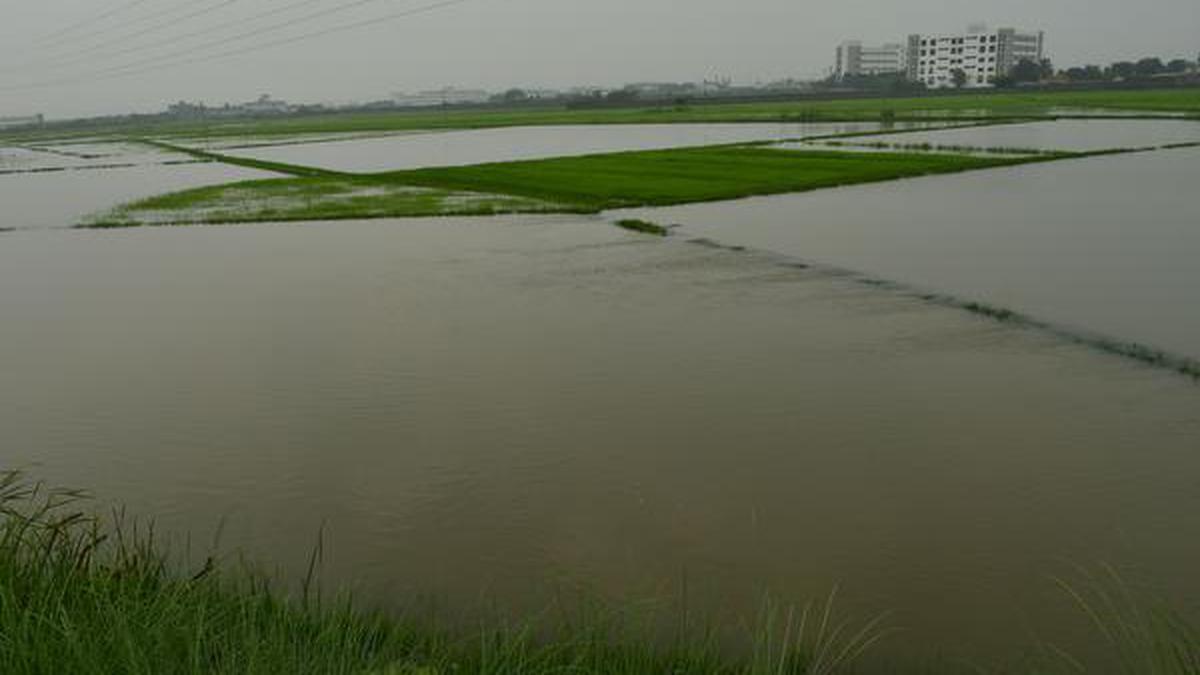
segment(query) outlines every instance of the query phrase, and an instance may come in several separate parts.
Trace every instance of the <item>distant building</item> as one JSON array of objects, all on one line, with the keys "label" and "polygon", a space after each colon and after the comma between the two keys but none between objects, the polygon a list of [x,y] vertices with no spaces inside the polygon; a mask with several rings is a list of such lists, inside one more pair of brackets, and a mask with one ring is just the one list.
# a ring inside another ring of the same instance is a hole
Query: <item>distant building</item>
[{"label": "distant building", "polygon": [[974,26],[965,33],[934,35],[910,35],[908,43],[908,79],[923,83],[930,88],[959,87],[959,79],[964,87],[975,88],[992,86],[997,78],[1008,76],[1023,59],[1039,63],[1044,55],[1044,32],[1026,32],[1011,28],[988,31],[984,26]]},{"label": "distant building", "polygon": [[31,116],[15,117],[0,117],[0,129],[5,129],[22,127],[41,126],[44,124],[44,116],[41,114]]},{"label": "distant building", "polygon": [[525,89],[524,91],[527,97],[532,100],[552,100],[561,98],[564,93],[556,89]]},{"label": "distant building", "polygon": [[426,107],[486,103],[490,98],[490,93],[483,90],[470,90],[447,87],[443,89],[423,91],[415,94],[399,93],[393,95],[393,101],[395,105],[403,107]]},{"label": "distant building", "polygon": [[1044,33],[1005,28],[989,32],[985,25],[975,25],[960,33],[910,35],[906,43],[865,46],[860,41],[846,41],[836,49],[835,79],[842,80],[852,77],[901,73],[909,80],[922,83],[931,88],[962,87],[975,88],[992,86],[997,78],[1008,76],[1022,60],[1040,62],[1044,55]]},{"label": "distant building", "polygon": [[899,43],[874,46],[865,46],[861,41],[847,41],[838,46],[836,52],[835,78],[841,80],[858,76],[871,76],[887,74],[904,74],[907,70],[908,47]]},{"label": "distant building", "polygon": [[281,115],[293,113],[299,111],[301,107],[276,99],[264,94],[254,101],[238,104],[225,103],[222,107],[210,107],[202,102],[196,102],[180,101],[168,107],[167,114],[173,117],[188,119],[212,117],[235,117],[249,115],[259,116],[268,115]]},{"label": "distant building", "polygon": [[700,93],[700,87],[693,83],[657,82],[640,82],[625,85],[624,90],[636,92],[641,99],[662,99],[691,96]]},{"label": "distant building", "polygon": [[235,106],[238,111],[243,113],[260,115],[267,114],[286,114],[294,111],[294,106],[284,101],[271,98],[269,94],[263,94],[257,100]]}]

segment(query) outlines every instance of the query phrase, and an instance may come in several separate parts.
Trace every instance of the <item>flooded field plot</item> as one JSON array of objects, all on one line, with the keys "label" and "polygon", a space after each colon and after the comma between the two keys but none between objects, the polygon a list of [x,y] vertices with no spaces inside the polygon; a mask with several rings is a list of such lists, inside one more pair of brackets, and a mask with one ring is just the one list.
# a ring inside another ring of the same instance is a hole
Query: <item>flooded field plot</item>
[{"label": "flooded field plot", "polygon": [[687,233],[791,255],[1022,312],[1047,321],[1200,358],[1200,313],[1195,311],[1195,294],[1200,285],[1200,201],[1193,198],[1195,169],[1200,163],[1200,149],[1179,149],[1149,153],[1091,158],[727,203],[686,206],[637,214],[662,222],[680,222]]},{"label": "flooded field plot", "polygon": [[1073,644],[1078,614],[1046,577],[1066,561],[1135,565],[1180,601],[1199,598],[1199,526],[1200,390],[1189,380],[1028,331],[764,256],[627,233],[595,220],[511,217],[298,225],[10,233],[0,240],[0,437],[7,463],[32,467],[55,484],[82,485],[201,543],[224,518],[224,544],[299,575],[323,526],[326,583],[353,585],[384,605],[433,595],[454,611],[493,601],[514,611],[540,609],[559,589],[583,586],[616,599],[668,596],[687,578],[691,610],[734,623],[755,611],[765,591],[782,600],[818,598],[840,583],[843,608],[859,617],[890,609],[905,635],[880,647],[882,656],[941,653],[982,661],[1020,650],[1032,634]]},{"label": "flooded field plot", "polygon": [[1011,124],[876,136],[845,140],[849,141],[914,145],[948,146],[1073,151],[1091,151],[1124,148],[1138,148],[1190,142],[1200,142],[1200,122],[1192,120],[1081,120],[1076,119],[1020,124]]},{"label": "flooded field plot", "polygon": [[[0,204],[5,205],[0,217],[0,228],[17,229],[70,227],[81,223],[91,215],[103,212],[125,202],[176,190],[256,178],[275,177],[272,173],[215,163],[199,164],[194,163],[175,165],[152,164],[130,167],[0,175]],[[167,153],[166,158],[177,157]]]},{"label": "flooded field plot", "polygon": [[115,166],[126,167],[132,165],[156,165],[168,162],[190,160],[188,156],[166,151],[150,146],[137,143],[100,140],[85,140],[68,142],[25,144],[12,146],[0,145],[0,177],[23,172],[63,169],[101,169]]},{"label": "flooded field plot", "polygon": [[235,156],[312,166],[350,172],[372,172],[440,166],[451,166],[600,153],[759,141],[794,139],[806,136],[880,129],[877,123],[833,123],[827,124],[716,124],[549,126],[456,131],[288,146],[232,151]]}]

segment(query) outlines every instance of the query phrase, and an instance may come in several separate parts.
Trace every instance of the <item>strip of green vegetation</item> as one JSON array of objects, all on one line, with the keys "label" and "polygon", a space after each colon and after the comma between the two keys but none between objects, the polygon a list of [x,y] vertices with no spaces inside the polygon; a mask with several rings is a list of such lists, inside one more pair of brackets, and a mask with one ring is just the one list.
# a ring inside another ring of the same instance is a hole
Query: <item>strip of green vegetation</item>
[{"label": "strip of green vegetation", "polygon": [[214,161],[283,174],[303,177],[340,176],[345,175],[338,172],[312,167],[260,160],[210,152],[203,150],[150,139],[137,139],[140,143],[161,149],[188,155],[201,160]]},{"label": "strip of green vegetation", "polygon": [[92,228],[111,228],[150,225],[221,224],[255,222],[280,222],[461,215],[466,216],[570,211],[573,207],[524,197],[412,186],[365,176],[330,176],[259,180],[201,188],[154,197],[125,205],[91,218],[80,226]]},{"label": "strip of green vegetation", "polygon": [[1055,151],[1035,148],[1028,148],[1001,146],[976,146],[960,144],[936,144],[927,142],[917,143],[905,143],[877,141],[873,142],[859,142],[837,141],[822,141],[818,145],[837,148],[859,148],[881,150],[887,150],[897,152],[932,152],[958,154],[1015,155],[1031,156],[1045,154],[1059,154]]},{"label": "strip of green vegetation", "polygon": [[1150,114],[1173,113],[1200,114],[1200,88],[1149,90],[1071,92],[973,92],[969,94],[897,98],[864,98],[833,100],[801,100],[781,102],[670,105],[593,109],[570,109],[563,107],[521,109],[388,111],[367,113],[326,114],[251,120],[141,122],[54,128],[10,133],[9,138],[28,140],[105,135],[149,135],[183,137],[274,136],[352,132],[380,132],[433,129],[468,129],[535,125],[754,122],[918,120],[1033,117],[1044,118],[1063,114],[1062,110],[1101,110],[1130,111]]},{"label": "strip of green vegetation", "polygon": [[[1028,162],[1031,158],[972,157],[949,155],[795,151],[743,146],[714,147],[635,152],[362,175],[328,173],[297,178],[256,181],[184,191],[124,205],[83,225],[102,227],[157,224],[258,222],[444,215],[564,212],[587,213],[617,208],[668,205],[801,191],[924,175],[965,171]],[[204,153],[220,160],[222,155]]]},{"label": "strip of green vegetation", "polygon": [[959,172],[1029,162],[1031,158],[954,156],[950,155],[797,151],[745,146],[723,146],[609,154],[457,167],[431,168],[383,174],[400,183],[451,189],[465,189],[516,195],[575,205],[596,211],[641,206],[661,206],[794,192],[925,175]]},{"label": "strip of green vegetation", "polygon": [[630,231],[662,237],[669,236],[669,229],[655,223],[639,219],[621,219],[616,222],[617,226]]}]

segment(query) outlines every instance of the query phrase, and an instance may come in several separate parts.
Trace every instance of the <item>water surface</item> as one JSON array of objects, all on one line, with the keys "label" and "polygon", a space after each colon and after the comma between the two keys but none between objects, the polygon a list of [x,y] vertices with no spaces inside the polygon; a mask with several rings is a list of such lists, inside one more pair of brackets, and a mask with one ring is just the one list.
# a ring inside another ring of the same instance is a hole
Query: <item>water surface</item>
[{"label": "water surface", "polygon": [[373,172],[440,166],[451,166],[600,153],[746,142],[795,139],[805,136],[876,130],[882,127],[876,123],[815,123],[811,124],[690,124],[538,126],[443,132],[237,150],[230,153],[238,156],[354,172]]},{"label": "water surface", "polygon": [[254,178],[278,177],[272,173],[215,163],[199,164],[162,165],[157,162],[130,167],[95,169],[75,169],[45,173],[17,173],[0,176],[0,228],[20,229],[69,227],[83,223],[88,216],[105,211],[126,202],[173,191]]},{"label": "water surface", "polygon": [[1124,148],[1134,148],[1200,141],[1200,122],[1167,120],[1075,119],[1021,124],[1009,124],[874,136],[858,140],[869,142],[879,142],[903,144],[928,144],[932,145],[1074,151],[1089,151]]},{"label": "water surface", "polygon": [[1196,292],[1200,285],[1200,201],[1193,197],[1200,148],[1065,161],[816,192],[638,212],[660,222],[681,222],[688,233],[791,255],[1012,309],[1084,332],[1099,333],[1200,359],[1200,311],[1196,311]]},{"label": "water surface", "polygon": [[90,488],[158,521],[162,532],[192,532],[198,549],[225,518],[224,544],[300,575],[323,525],[326,583],[356,583],[366,598],[395,607],[431,594],[455,610],[490,601],[514,610],[539,609],[562,585],[583,586],[615,598],[673,595],[687,577],[691,609],[731,623],[755,612],[764,591],[786,601],[820,597],[840,583],[845,610],[863,617],[888,609],[905,632],[881,653],[898,656],[940,650],[984,663],[1029,644],[1033,633],[1072,646],[1083,623],[1045,576],[1068,560],[1128,564],[1160,583],[1178,605],[1198,611],[1200,389],[1193,382],[1061,341],[773,258],[630,234],[595,220],[515,217],[123,230],[15,232],[0,237],[0,441],[6,465],[30,465],[51,482]]}]

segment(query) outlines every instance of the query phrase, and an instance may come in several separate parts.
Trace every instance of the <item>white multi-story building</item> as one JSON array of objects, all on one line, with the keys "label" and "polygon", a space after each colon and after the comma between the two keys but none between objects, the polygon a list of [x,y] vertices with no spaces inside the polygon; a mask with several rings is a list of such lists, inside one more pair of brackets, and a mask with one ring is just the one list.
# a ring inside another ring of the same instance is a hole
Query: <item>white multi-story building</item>
[{"label": "white multi-story building", "polygon": [[974,88],[992,86],[997,78],[1009,75],[1022,60],[1040,62],[1044,53],[1044,34],[1040,32],[1025,32],[1010,28],[989,31],[982,27],[973,27],[965,33],[937,35],[911,35],[908,42],[907,73],[910,80],[923,83],[930,88],[962,87]]},{"label": "white multi-story building", "polygon": [[839,80],[854,76],[867,75],[877,75],[906,72],[908,51],[903,44],[888,44],[877,46],[864,46],[860,41],[847,41],[837,47],[836,56],[835,76]]}]

